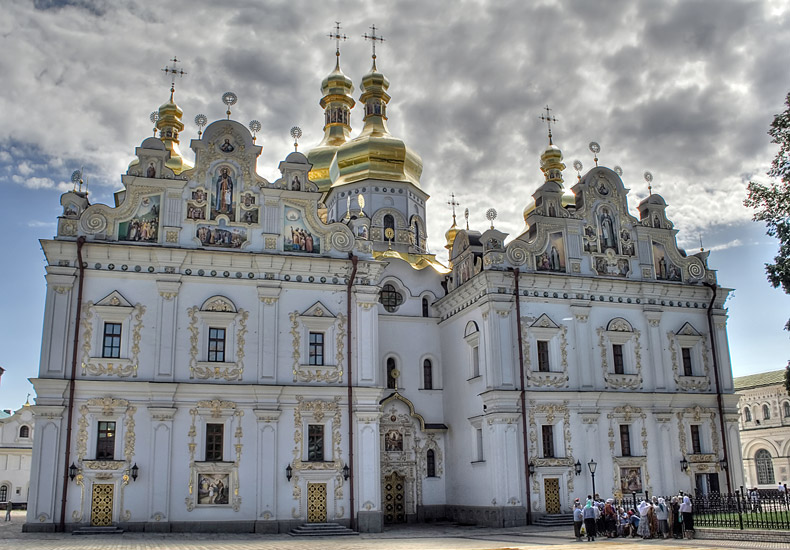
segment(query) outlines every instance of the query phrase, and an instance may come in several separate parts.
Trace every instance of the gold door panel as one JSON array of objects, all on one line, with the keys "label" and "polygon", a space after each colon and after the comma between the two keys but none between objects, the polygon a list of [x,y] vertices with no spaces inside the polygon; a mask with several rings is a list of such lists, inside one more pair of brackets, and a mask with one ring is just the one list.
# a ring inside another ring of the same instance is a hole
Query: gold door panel
[{"label": "gold door panel", "polygon": [[307,483],[308,517],[308,522],[313,523],[325,523],[327,519],[326,483]]},{"label": "gold door panel", "polygon": [[92,489],[91,514],[91,526],[108,526],[112,525],[113,500],[114,494],[114,484],[93,484]]},{"label": "gold door panel", "polygon": [[405,504],[405,479],[394,471],[392,474],[384,477],[383,498],[384,519],[385,523],[406,523]]},{"label": "gold door panel", "polygon": [[559,489],[559,478],[544,478],[544,491],[546,510],[548,514],[559,514],[561,511]]}]

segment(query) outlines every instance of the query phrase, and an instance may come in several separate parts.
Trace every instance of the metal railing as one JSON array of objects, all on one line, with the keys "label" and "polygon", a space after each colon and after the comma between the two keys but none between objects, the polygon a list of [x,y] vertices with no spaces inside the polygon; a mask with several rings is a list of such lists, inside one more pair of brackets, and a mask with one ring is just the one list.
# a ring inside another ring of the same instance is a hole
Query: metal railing
[{"label": "metal railing", "polygon": [[693,498],[694,525],[700,527],[712,527],[738,529],[753,529],[764,530],[771,529],[790,530],[790,500],[787,494],[783,494],[776,490],[770,490],[746,491],[742,488],[733,494],[713,493],[706,495],[699,495]]}]

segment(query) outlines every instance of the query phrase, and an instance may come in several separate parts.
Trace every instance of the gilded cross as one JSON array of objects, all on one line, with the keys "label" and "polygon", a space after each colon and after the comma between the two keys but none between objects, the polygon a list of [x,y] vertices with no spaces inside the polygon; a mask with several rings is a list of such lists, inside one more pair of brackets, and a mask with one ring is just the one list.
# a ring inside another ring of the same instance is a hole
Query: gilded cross
[{"label": "gilded cross", "polygon": [[548,105],[545,107],[546,115],[540,115],[539,119],[547,123],[548,131],[548,135],[550,144],[552,144],[552,140],[551,123],[557,123],[557,119],[550,114],[551,110]]},{"label": "gilded cross", "polygon": [[460,203],[455,200],[455,198],[454,193],[451,193],[451,200],[446,203],[451,206],[453,213],[453,225],[455,225],[456,221],[456,216],[455,207],[460,205]]},{"label": "gilded cross", "polygon": [[372,45],[372,58],[374,62],[374,66],[375,68],[376,52],[376,42],[383,42],[386,40],[382,37],[376,35],[376,29],[375,25],[371,25],[371,31],[372,31],[370,35],[366,33],[363,36],[364,39],[371,41]]},{"label": "gilded cross", "polygon": [[171,60],[172,65],[168,67],[161,69],[166,74],[171,75],[171,92],[174,91],[174,85],[176,76],[181,77],[187,74],[183,69],[179,69],[176,64],[180,62],[175,55]]},{"label": "gilded cross", "polygon": [[335,27],[334,31],[329,34],[329,38],[336,41],[336,56],[339,57],[340,53],[339,49],[340,41],[345,41],[347,38],[345,34],[340,34],[340,22],[336,21],[335,23]]}]

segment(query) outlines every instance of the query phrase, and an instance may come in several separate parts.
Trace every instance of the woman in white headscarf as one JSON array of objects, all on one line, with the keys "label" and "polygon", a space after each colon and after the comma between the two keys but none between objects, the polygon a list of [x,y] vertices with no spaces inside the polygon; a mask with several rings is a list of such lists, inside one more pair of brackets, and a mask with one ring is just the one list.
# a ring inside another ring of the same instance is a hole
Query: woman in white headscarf
[{"label": "woman in white headscarf", "polygon": [[656,516],[658,520],[659,524],[659,530],[663,538],[669,538],[669,525],[668,520],[669,514],[669,510],[664,499],[659,497],[657,500],[657,504],[655,507]]},{"label": "woman in white headscarf", "polygon": [[637,534],[644,539],[650,538],[650,523],[648,515],[651,505],[643,499],[640,503],[638,507],[638,512],[640,516],[640,520],[638,529]]},{"label": "woman in white headscarf", "polygon": [[684,533],[686,538],[693,538],[694,531],[692,507],[692,504],[689,496],[684,496],[682,504],[680,506],[680,511],[682,518]]}]

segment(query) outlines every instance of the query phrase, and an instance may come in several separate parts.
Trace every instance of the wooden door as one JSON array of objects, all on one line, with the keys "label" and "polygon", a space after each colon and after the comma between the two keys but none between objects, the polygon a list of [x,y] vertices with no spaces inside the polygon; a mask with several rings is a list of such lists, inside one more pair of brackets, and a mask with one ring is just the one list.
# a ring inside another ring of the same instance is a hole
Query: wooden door
[{"label": "wooden door", "polygon": [[561,512],[559,488],[559,478],[544,478],[544,493],[546,510],[548,514],[558,514]]},{"label": "wooden door", "polygon": [[384,477],[383,497],[384,499],[384,519],[385,523],[406,523],[405,504],[405,479],[396,472]]},{"label": "wooden door", "polygon": [[326,483],[307,483],[308,517],[308,522],[313,523],[325,523],[327,519]]},{"label": "wooden door", "polygon": [[94,484],[92,487],[91,522],[91,526],[108,526],[112,525],[113,502],[114,494],[114,484]]}]

